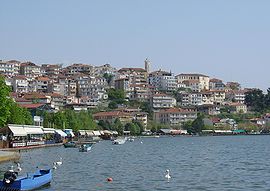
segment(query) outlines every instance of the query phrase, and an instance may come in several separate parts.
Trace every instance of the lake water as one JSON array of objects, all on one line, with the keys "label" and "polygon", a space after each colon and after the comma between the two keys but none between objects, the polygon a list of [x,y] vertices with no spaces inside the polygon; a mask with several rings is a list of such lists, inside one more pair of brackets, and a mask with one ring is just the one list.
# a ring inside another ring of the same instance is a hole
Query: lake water
[{"label": "lake water", "polygon": [[[134,190],[138,191],[155,190],[180,190],[201,191],[205,190],[209,191],[226,190],[238,191],[243,190],[270,190],[270,136],[226,136],[214,137],[211,136],[207,137],[177,137],[143,138],[137,139],[133,142],[127,142],[122,145],[112,145],[111,141],[103,141],[94,145],[91,152],[80,153],[77,148],[54,147],[37,149],[21,152],[21,157],[20,162],[24,172],[29,172],[34,171],[36,166],[41,167],[52,167],[52,163],[62,157],[64,162],[58,169],[53,171],[53,180],[50,186],[40,190],[46,191],[83,191],[100,190],[104,191],[111,190]],[[172,177],[169,182],[165,179],[165,173],[166,169],[170,169]],[[5,171],[12,163],[5,163],[0,165],[0,170]],[[107,182],[107,177],[113,177],[113,182]]]}]

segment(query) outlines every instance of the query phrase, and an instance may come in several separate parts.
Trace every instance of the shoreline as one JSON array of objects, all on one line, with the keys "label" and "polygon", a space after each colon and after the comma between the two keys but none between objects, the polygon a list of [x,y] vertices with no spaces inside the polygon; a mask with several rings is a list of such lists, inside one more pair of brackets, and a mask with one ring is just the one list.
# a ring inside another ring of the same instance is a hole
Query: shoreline
[{"label": "shoreline", "polygon": [[15,161],[20,159],[20,152],[21,150],[36,149],[40,148],[51,147],[61,146],[64,144],[62,143],[58,143],[56,144],[40,145],[24,147],[10,148],[0,149],[0,163],[2,163],[10,161]]}]

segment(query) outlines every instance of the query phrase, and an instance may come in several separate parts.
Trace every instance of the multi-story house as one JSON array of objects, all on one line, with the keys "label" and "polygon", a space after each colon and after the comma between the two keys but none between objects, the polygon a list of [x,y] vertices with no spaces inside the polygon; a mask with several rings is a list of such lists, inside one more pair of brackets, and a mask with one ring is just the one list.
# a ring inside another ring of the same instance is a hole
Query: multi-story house
[{"label": "multi-story house", "polygon": [[221,81],[223,80],[212,78],[214,79],[210,79],[209,82],[209,89],[212,90],[225,90],[225,84]]},{"label": "multi-story house", "polygon": [[176,99],[168,95],[164,94],[154,94],[156,95],[152,95],[150,102],[151,102],[151,107],[154,109],[158,109],[171,108],[176,106]]},{"label": "multi-story house", "polygon": [[114,84],[116,89],[121,89],[125,91],[126,95],[126,97],[131,99],[140,101],[140,100],[144,99],[148,96],[146,92],[150,92],[148,91],[147,80],[147,72],[145,69],[141,68],[123,68],[117,71],[119,72],[116,74]]},{"label": "multi-story house", "polygon": [[115,74],[117,70],[117,69],[113,67],[109,64],[105,64],[105,65],[98,66],[94,66],[93,71],[91,75],[92,76],[103,76],[105,74],[115,75]]},{"label": "multi-story house", "polygon": [[191,106],[202,105],[203,103],[203,97],[201,93],[192,92],[190,93],[182,93],[182,106]]},{"label": "multi-story house", "polygon": [[60,73],[61,69],[62,69],[62,65],[60,64],[42,64],[41,67],[41,73],[44,77],[45,76],[52,78],[57,78]]},{"label": "multi-story house", "polygon": [[247,113],[247,106],[245,104],[241,103],[229,103],[228,105],[230,108],[230,112],[237,113]]},{"label": "multi-story house", "polygon": [[20,62],[15,60],[5,61],[0,60],[0,74],[3,74],[8,77],[12,77],[18,75],[20,70]]},{"label": "multi-story house", "polygon": [[16,75],[18,76],[13,77],[12,88],[13,86],[13,92],[20,93],[24,93],[28,92],[28,88],[29,84],[27,79],[26,77],[21,75]]},{"label": "multi-story house", "polygon": [[63,73],[66,75],[72,75],[82,73],[87,74],[91,74],[93,71],[93,66],[85,64],[73,64],[69,66],[67,66],[67,67],[63,69]]},{"label": "multi-story house", "polygon": [[58,111],[63,108],[64,108],[66,102],[65,101],[64,95],[63,97],[62,95],[55,93],[51,93],[44,95],[49,99],[50,105],[54,110]]},{"label": "multi-story house", "polygon": [[20,74],[25,76],[29,79],[32,80],[36,78],[37,77],[41,76],[41,67],[31,62],[23,62],[25,63],[21,63],[20,68]]},{"label": "multi-story house", "polygon": [[242,103],[242,104],[245,103],[245,93],[248,91],[246,90],[233,90],[226,92],[226,99],[233,102]]},{"label": "multi-story house", "polygon": [[213,95],[213,103],[216,105],[224,105],[226,97],[226,93],[225,90],[210,90],[212,91],[208,91]]},{"label": "multi-story house", "polygon": [[186,80],[180,83],[182,87],[183,86],[184,86],[188,89],[189,89],[193,92],[199,92],[203,90],[201,83],[200,84],[199,80]]},{"label": "multi-story house", "polygon": [[183,92],[182,95],[182,106],[192,106],[209,105],[213,105],[214,103],[214,95],[209,91],[204,91],[200,92]]},{"label": "multi-story house", "polygon": [[112,123],[117,119],[118,119],[124,124],[130,122],[132,122],[133,118],[133,116],[131,114],[123,112],[124,111],[111,111],[109,112],[101,112],[93,114],[94,119],[100,121],[100,120],[107,121],[110,123]]},{"label": "multi-story house", "polygon": [[197,113],[196,109],[188,109],[174,108],[171,108],[167,109],[162,109],[158,111],[154,112],[154,117],[153,115],[154,121],[156,121],[158,123],[167,124],[171,126],[181,126],[184,122],[191,121],[195,120],[197,117]]},{"label": "multi-story house", "polygon": [[[198,83],[197,87],[198,85],[198,91],[207,90],[209,90],[209,76],[208,76],[201,74],[180,74],[176,76],[177,82],[178,84],[182,84],[185,81],[193,80],[198,80],[199,85]],[[194,82],[196,81],[192,81]]]},{"label": "multi-story house", "polygon": [[148,84],[132,84],[134,85],[130,85],[129,90],[127,93],[129,96],[130,100],[145,101],[149,100],[149,91]]},{"label": "multi-story house", "polygon": [[52,80],[50,78],[46,77],[40,77],[42,76],[38,77],[34,80],[35,87],[35,91],[40,92],[47,93],[49,92],[48,89],[49,91],[48,87]]},{"label": "multi-story house", "polygon": [[115,89],[120,89],[125,91],[129,91],[130,87],[130,83],[129,78],[119,78],[121,79],[116,79],[115,82]]},{"label": "multi-story house", "polygon": [[146,83],[147,79],[147,71],[145,69],[141,68],[121,68],[118,72],[116,76],[116,79],[128,78],[130,82],[130,84],[135,84]]},{"label": "multi-story house", "polygon": [[205,105],[200,105],[196,106],[198,112],[203,113],[207,115],[216,115],[220,114],[220,106],[212,104],[203,104]]},{"label": "multi-story house", "polygon": [[151,86],[155,86],[158,90],[162,91],[166,91],[168,92],[176,90],[177,86],[176,80],[174,75],[173,73],[160,70],[152,72],[151,72],[148,77],[148,82]]}]

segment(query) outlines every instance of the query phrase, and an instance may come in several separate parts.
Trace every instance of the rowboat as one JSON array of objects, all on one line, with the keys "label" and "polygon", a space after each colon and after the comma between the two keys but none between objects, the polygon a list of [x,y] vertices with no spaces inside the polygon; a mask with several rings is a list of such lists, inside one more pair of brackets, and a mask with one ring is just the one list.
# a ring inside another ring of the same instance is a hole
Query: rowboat
[{"label": "rowboat", "polygon": [[0,191],[27,191],[36,189],[44,186],[50,184],[50,183],[52,179],[52,174],[51,169],[46,169],[48,170],[39,170],[34,173],[28,173],[26,176],[18,177],[18,172],[15,172],[12,170],[7,171],[4,175],[4,177],[2,181],[0,181]]}]

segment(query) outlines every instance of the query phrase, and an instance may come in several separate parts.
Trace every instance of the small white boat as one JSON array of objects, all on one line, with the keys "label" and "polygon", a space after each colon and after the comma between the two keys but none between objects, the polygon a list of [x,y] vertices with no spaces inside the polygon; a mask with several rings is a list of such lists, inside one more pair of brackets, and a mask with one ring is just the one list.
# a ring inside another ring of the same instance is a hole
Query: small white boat
[{"label": "small white boat", "polygon": [[120,145],[125,143],[127,139],[125,138],[119,138],[115,140],[111,143],[114,145]]},{"label": "small white boat", "polygon": [[79,149],[80,152],[87,152],[91,150],[92,146],[92,144],[85,144],[81,145],[81,147]]},{"label": "small white boat", "polygon": [[134,142],[135,140],[135,138],[131,137],[130,136],[127,140],[130,142]]}]

